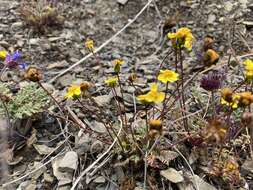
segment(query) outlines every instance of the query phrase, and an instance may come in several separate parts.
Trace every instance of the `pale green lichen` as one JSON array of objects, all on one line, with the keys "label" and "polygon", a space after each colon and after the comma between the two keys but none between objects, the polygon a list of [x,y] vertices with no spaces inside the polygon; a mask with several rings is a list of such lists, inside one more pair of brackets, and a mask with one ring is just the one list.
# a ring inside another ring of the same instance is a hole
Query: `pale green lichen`
[{"label": "pale green lichen", "polygon": [[[34,83],[27,83],[15,94],[11,95],[9,90],[6,85],[2,84],[0,84],[0,89],[2,94],[5,95],[11,96],[11,100],[10,101],[5,103],[9,113],[11,119],[21,119],[31,117],[36,114],[39,113],[43,112],[43,111],[47,104],[49,100],[49,99],[46,93]],[[6,113],[2,104],[0,104],[0,113],[3,114]]]}]

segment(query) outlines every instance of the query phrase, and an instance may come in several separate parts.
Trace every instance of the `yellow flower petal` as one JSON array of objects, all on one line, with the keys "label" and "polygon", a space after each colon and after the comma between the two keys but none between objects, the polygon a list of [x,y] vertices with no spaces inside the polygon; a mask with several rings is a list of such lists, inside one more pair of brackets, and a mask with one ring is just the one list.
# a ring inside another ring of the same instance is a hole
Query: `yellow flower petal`
[{"label": "yellow flower petal", "polygon": [[8,53],[7,51],[0,51],[0,59],[4,60],[6,57]]},{"label": "yellow flower petal", "polygon": [[65,96],[65,98],[72,98],[79,97],[81,94],[81,90],[80,86],[76,85],[71,85],[73,86],[69,87]]},{"label": "yellow flower petal", "polygon": [[146,94],[138,96],[137,99],[142,103],[157,103],[157,104],[162,102],[165,98],[165,93],[161,92],[158,92],[158,88],[157,84],[152,84],[151,87],[150,91]]},{"label": "yellow flower petal", "polygon": [[94,50],[94,41],[90,39],[87,39],[85,43],[85,46],[88,50],[93,52]]},{"label": "yellow flower petal", "polygon": [[178,80],[179,75],[175,72],[171,70],[160,70],[160,74],[158,76],[158,80],[166,84],[166,83],[170,82],[174,82]]},{"label": "yellow flower petal", "polygon": [[168,33],[167,36],[169,39],[175,39],[177,37],[176,33]]},{"label": "yellow flower petal", "polygon": [[116,85],[118,81],[118,78],[116,77],[111,77],[106,80],[105,81],[105,82],[108,86],[112,87]]}]

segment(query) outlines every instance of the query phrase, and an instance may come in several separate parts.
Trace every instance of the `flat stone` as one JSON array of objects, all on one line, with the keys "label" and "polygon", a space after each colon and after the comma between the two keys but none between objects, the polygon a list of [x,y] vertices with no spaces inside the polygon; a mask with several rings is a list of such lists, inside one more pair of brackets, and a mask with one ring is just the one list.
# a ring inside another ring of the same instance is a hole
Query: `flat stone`
[{"label": "flat stone", "polygon": [[181,175],[179,171],[178,171],[173,168],[168,168],[170,169],[160,171],[160,174],[168,180],[174,183],[178,183],[183,181],[184,179],[182,175]]},{"label": "flat stone", "polygon": [[37,152],[41,155],[46,155],[50,153],[55,149],[53,148],[51,148],[47,146],[42,144],[43,145],[37,144],[33,144],[33,145]]},{"label": "flat stone", "polygon": [[11,27],[14,31],[15,30],[20,29],[23,25],[23,23],[21,22],[16,22],[12,24]]},{"label": "flat stone", "polygon": [[213,24],[214,23],[216,19],[216,15],[212,14],[211,13],[208,17],[207,23],[209,24]]},{"label": "flat stone", "polygon": [[42,166],[43,164],[39,162],[34,162],[34,166],[33,169],[38,169],[36,168],[42,167],[40,169],[35,172],[31,174],[31,178],[36,180],[37,179],[47,170],[46,166]]},{"label": "flat stone", "polygon": [[60,171],[65,172],[72,172],[76,170],[78,165],[78,156],[76,152],[74,151],[70,151],[68,152],[67,152],[61,161],[59,165],[59,167]]},{"label": "flat stone", "polygon": [[117,4],[118,3],[122,5],[125,5],[128,1],[129,0],[117,0]]},{"label": "flat stone", "polygon": [[43,175],[44,181],[48,183],[53,183],[54,179],[51,175],[45,172]]}]

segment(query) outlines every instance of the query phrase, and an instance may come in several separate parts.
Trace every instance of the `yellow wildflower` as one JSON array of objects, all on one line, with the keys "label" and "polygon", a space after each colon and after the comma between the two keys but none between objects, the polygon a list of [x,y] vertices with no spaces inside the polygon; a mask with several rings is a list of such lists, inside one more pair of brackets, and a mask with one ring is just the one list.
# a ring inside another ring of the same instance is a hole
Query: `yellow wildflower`
[{"label": "yellow wildflower", "polygon": [[246,71],[245,73],[246,79],[251,80],[249,79],[253,79],[253,71]]},{"label": "yellow wildflower", "polygon": [[246,59],[243,63],[245,66],[245,73],[246,79],[250,80],[253,79],[253,61],[249,59]]},{"label": "yellow wildflower", "polygon": [[89,51],[94,52],[94,41],[91,39],[87,39],[85,43],[85,46]]},{"label": "yellow wildflower", "polygon": [[172,40],[173,47],[174,46],[178,47],[182,48],[180,47],[184,47],[188,50],[191,51],[192,49],[192,42],[194,38],[192,34],[190,29],[186,27],[184,27],[180,28],[176,33],[169,33],[168,32],[167,37]]},{"label": "yellow wildflower", "polygon": [[65,96],[65,98],[75,98],[80,96],[81,94],[81,89],[79,85],[71,85],[73,86],[69,87]]},{"label": "yellow wildflower", "polygon": [[231,88],[225,87],[227,88],[223,88],[221,91],[221,96],[224,100],[228,102],[232,102],[233,100],[233,90]]},{"label": "yellow wildflower", "polygon": [[120,71],[120,67],[123,63],[124,65],[124,60],[120,59],[117,59],[113,61],[114,66],[114,70],[115,72],[119,72]]},{"label": "yellow wildflower", "polygon": [[145,103],[157,103],[157,104],[162,102],[163,101],[165,97],[165,93],[161,92],[158,91],[158,87],[157,84],[152,84],[151,87],[150,91],[146,94],[138,96],[137,98],[140,102]]},{"label": "yellow wildflower", "polygon": [[118,79],[117,77],[111,77],[106,80],[105,81],[105,82],[108,86],[113,87],[117,85]]},{"label": "yellow wildflower", "polygon": [[240,95],[239,94],[236,94],[232,95],[232,101],[230,102],[227,101],[223,98],[221,98],[221,102],[219,102],[223,105],[224,105],[228,106],[234,109],[238,108],[239,98],[240,100]]},{"label": "yellow wildflower", "polygon": [[6,57],[8,53],[7,51],[0,51],[0,59],[4,60]]},{"label": "yellow wildflower", "polygon": [[178,73],[175,72],[171,70],[160,70],[160,74],[158,76],[158,80],[166,84],[166,83],[170,82],[174,82],[177,81],[179,76]]},{"label": "yellow wildflower", "polygon": [[245,66],[245,70],[249,71],[253,71],[253,61],[249,59],[246,59],[243,63]]},{"label": "yellow wildflower", "polygon": [[120,59],[115,59],[113,62],[114,65],[120,65],[124,64],[124,60]]}]

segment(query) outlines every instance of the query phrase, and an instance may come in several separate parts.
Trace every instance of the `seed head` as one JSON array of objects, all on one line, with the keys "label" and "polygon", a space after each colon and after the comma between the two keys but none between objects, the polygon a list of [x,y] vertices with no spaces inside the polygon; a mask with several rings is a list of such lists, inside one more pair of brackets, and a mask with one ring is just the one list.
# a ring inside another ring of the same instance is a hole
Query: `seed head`
[{"label": "seed head", "polygon": [[204,54],[203,58],[203,62],[205,66],[211,66],[217,63],[219,59],[219,55],[216,51],[212,49],[208,49]]},{"label": "seed head", "polygon": [[81,91],[84,92],[88,90],[91,86],[91,84],[89,82],[85,81],[81,83],[80,86]]},{"label": "seed head", "polygon": [[37,82],[41,80],[42,78],[42,74],[40,70],[37,68],[32,66],[30,67],[26,70],[25,77],[26,79],[31,81],[33,82]]},{"label": "seed head", "polygon": [[208,75],[202,77],[200,87],[202,87],[204,89],[208,91],[214,91],[219,89],[222,85],[222,83],[225,77],[221,74],[217,72],[211,72],[209,73],[208,74]]}]

